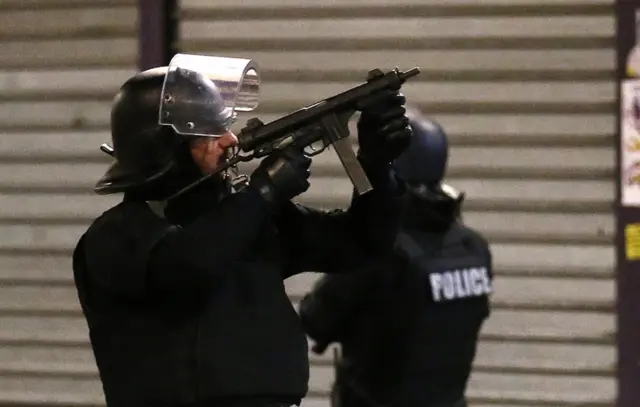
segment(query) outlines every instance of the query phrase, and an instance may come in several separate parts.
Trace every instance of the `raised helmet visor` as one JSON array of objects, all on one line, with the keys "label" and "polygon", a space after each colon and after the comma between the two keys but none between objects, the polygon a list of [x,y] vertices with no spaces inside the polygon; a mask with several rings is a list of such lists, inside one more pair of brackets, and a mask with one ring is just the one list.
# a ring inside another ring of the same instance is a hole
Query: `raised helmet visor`
[{"label": "raised helmet visor", "polygon": [[226,134],[235,120],[237,112],[248,112],[253,110],[259,105],[259,96],[260,80],[258,67],[255,61],[247,59],[185,54],[178,54],[170,61],[162,89],[158,124],[172,127],[174,131],[181,135],[215,137]]}]

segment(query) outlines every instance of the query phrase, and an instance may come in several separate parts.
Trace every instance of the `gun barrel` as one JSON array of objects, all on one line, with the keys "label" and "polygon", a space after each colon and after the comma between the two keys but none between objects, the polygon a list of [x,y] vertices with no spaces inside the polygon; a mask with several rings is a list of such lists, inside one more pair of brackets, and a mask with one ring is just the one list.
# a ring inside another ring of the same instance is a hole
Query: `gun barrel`
[{"label": "gun barrel", "polygon": [[399,74],[399,78],[403,81],[405,81],[410,78],[416,76],[420,73],[420,71],[419,67],[415,67],[405,72],[400,72]]}]

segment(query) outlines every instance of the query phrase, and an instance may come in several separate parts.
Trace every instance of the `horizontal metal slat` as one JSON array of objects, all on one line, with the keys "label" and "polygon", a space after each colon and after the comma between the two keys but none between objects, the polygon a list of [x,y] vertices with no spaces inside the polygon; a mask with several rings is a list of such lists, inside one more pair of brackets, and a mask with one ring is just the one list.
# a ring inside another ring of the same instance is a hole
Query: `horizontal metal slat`
[{"label": "horizontal metal slat", "polygon": [[280,19],[335,18],[346,17],[355,18],[378,17],[392,18],[403,17],[419,17],[440,18],[470,16],[481,18],[489,16],[493,17],[502,16],[529,16],[590,15],[597,15],[608,14],[611,10],[611,4],[564,4],[560,3],[552,4],[525,4],[521,3],[511,4],[458,4],[454,3],[442,4],[425,3],[421,4],[379,4],[373,5],[365,3],[355,4],[346,2],[346,4],[297,4],[284,7],[265,6],[261,7],[248,7],[241,5],[212,8],[211,6],[197,7],[186,6],[181,9],[181,17],[186,20],[262,19]]},{"label": "horizontal metal slat", "polygon": [[20,39],[46,37],[63,38],[87,36],[110,36],[135,35],[137,20],[137,11],[135,7],[125,6],[123,7],[97,7],[89,9],[45,10],[36,9],[0,12],[0,34],[5,41],[9,39],[15,40]]},{"label": "horizontal metal slat", "polygon": [[[463,8],[472,5],[490,6],[509,5],[516,7],[534,5],[541,7],[549,6],[566,5],[578,7],[582,5],[612,5],[613,0],[541,0],[537,1],[531,0],[458,0],[454,3],[447,0],[216,0],[215,4],[207,0],[182,0],[181,5],[182,9],[239,9],[272,8],[278,9],[283,8],[298,7],[302,8],[309,7],[349,7],[359,6],[368,7],[372,6],[381,7],[402,7],[414,5],[443,6],[454,8]],[[21,0],[11,0],[16,2]]]},{"label": "horizontal metal slat", "polygon": [[7,10],[18,10],[25,9],[30,10],[36,8],[39,10],[48,9],[57,9],[61,8],[65,9],[72,8],[76,9],[101,7],[110,6],[108,7],[127,5],[133,6],[136,4],[136,0],[3,0],[0,4],[0,12]]},{"label": "horizontal metal slat", "polygon": [[79,161],[108,163],[109,159],[98,147],[105,142],[111,143],[111,135],[109,130],[79,131],[51,131],[43,130],[39,132],[3,132],[3,136],[0,140],[0,162],[23,160],[28,160],[32,162],[47,161],[53,161],[75,163]]},{"label": "horizontal metal slat", "polygon": [[500,49],[504,50],[595,49],[610,49],[615,46],[615,39],[613,35],[588,37],[567,35],[541,38],[533,36],[520,35],[516,37],[507,37],[441,38],[414,38],[394,37],[368,38],[340,38],[322,39],[306,38],[302,39],[290,38],[285,39],[257,38],[226,39],[220,42],[210,38],[185,39],[180,42],[182,46],[193,51],[213,51],[217,52],[234,51],[241,49],[245,51],[315,51],[319,50],[350,51],[354,49],[375,51],[380,52],[390,50],[410,50],[416,52],[421,52],[427,50],[479,50],[483,49],[492,50]]},{"label": "horizontal metal slat", "polygon": [[35,71],[0,71],[0,89],[3,99],[17,99],[24,97],[45,98],[44,94],[59,93],[65,95],[71,95],[76,94],[89,96],[96,93],[107,93],[113,96],[123,83],[138,71],[133,64],[130,68],[116,69],[111,68],[101,69],[81,69],[46,71],[41,70]]},{"label": "horizontal metal slat", "polygon": [[50,70],[55,67],[65,67],[73,70],[73,72],[78,73],[78,69],[84,67],[119,67],[126,66],[135,67],[137,60],[137,41],[133,32],[130,38],[84,39],[66,39],[62,41],[41,40],[19,41],[4,41],[0,51],[0,57],[3,69],[21,69]]},{"label": "horizontal metal slat", "polygon": [[18,128],[45,129],[49,131],[58,128],[72,129],[105,128],[109,125],[111,102],[109,97],[109,101],[97,101],[87,100],[80,102],[22,102],[18,103],[12,102],[0,103],[0,128],[4,130],[8,128]]},{"label": "horizontal metal slat", "polygon": [[217,41],[260,38],[277,39],[295,38],[299,40],[314,39],[335,39],[339,38],[366,39],[395,37],[428,39],[441,38],[450,38],[454,39],[482,37],[487,38],[529,37],[538,38],[582,36],[586,38],[593,37],[605,37],[614,35],[615,29],[613,15],[593,16],[565,16],[558,17],[521,17],[517,18],[491,17],[481,19],[466,17],[441,19],[435,18],[364,18],[360,19],[344,18],[295,20],[295,24],[290,20],[277,20],[193,21],[183,21],[181,28],[181,37],[188,41],[213,38]]},{"label": "horizontal metal slat", "polygon": [[58,375],[54,376],[1,375],[0,380],[0,404],[11,405],[25,405],[34,404],[42,406],[51,405],[65,406],[90,405],[105,405],[101,383],[95,377],[83,377]]}]

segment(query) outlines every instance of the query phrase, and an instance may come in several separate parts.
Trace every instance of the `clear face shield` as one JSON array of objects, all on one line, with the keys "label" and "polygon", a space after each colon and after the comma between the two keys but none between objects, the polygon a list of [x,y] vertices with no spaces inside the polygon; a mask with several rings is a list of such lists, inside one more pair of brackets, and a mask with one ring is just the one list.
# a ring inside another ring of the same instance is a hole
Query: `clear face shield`
[{"label": "clear face shield", "polygon": [[164,82],[160,101],[159,124],[172,127],[180,135],[202,137],[219,137],[227,133],[235,120],[237,112],[250,112],[258,106],[260,82],[259,70],[256,61],[247,59],[207,56],[188,54],[177,54],[170,62]]},{"label": "clear face shield", "polygon": [[[172,59],[168,67],[162,90],[158,124],[165,126],[169,126],[178,134],[190,137],[221,137],[229,132],[238,112],[249,112],[257,108],[259,101],[260,78],[258,65],[255,61],[248,59],[208,56],[189,54],[177,54]],[[197,182],[180,191],[179,194],[205,180],[207,175]],[[226,169],[224,177],[234,178]],[[237,151],[228,151],[229,159]],[[210,174],[219,173],[222,169]],[[238,170],[231,168],[234,173]]]}]

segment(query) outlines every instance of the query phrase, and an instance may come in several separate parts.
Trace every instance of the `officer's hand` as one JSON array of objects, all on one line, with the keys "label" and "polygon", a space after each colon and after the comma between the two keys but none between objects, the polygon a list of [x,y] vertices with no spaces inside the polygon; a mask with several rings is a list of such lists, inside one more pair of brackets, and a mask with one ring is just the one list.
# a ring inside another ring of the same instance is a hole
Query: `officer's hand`
[{"label": "officer's hand", "polygon": [[360,148],[359,154],[361,158],[371,162],[382,163],[389,163],[397,157],[409,146],[412,134],[404,105],[407,99],[397,90],[385,90],[365,101],[360,107],[361,115],[357,125]]},{"label": "officer's hand", "polygon": [[309,169],[311,164],[311,159],[303,154],[301,150],[297,148],[288,148],[281,152],[277,152],[263,159],[259,165],[254,171],[251,176],[248,187],[260,194],[267,202],[276,205],[283,203],[306,191],[309,187],[308,179],[310,175]]}]

